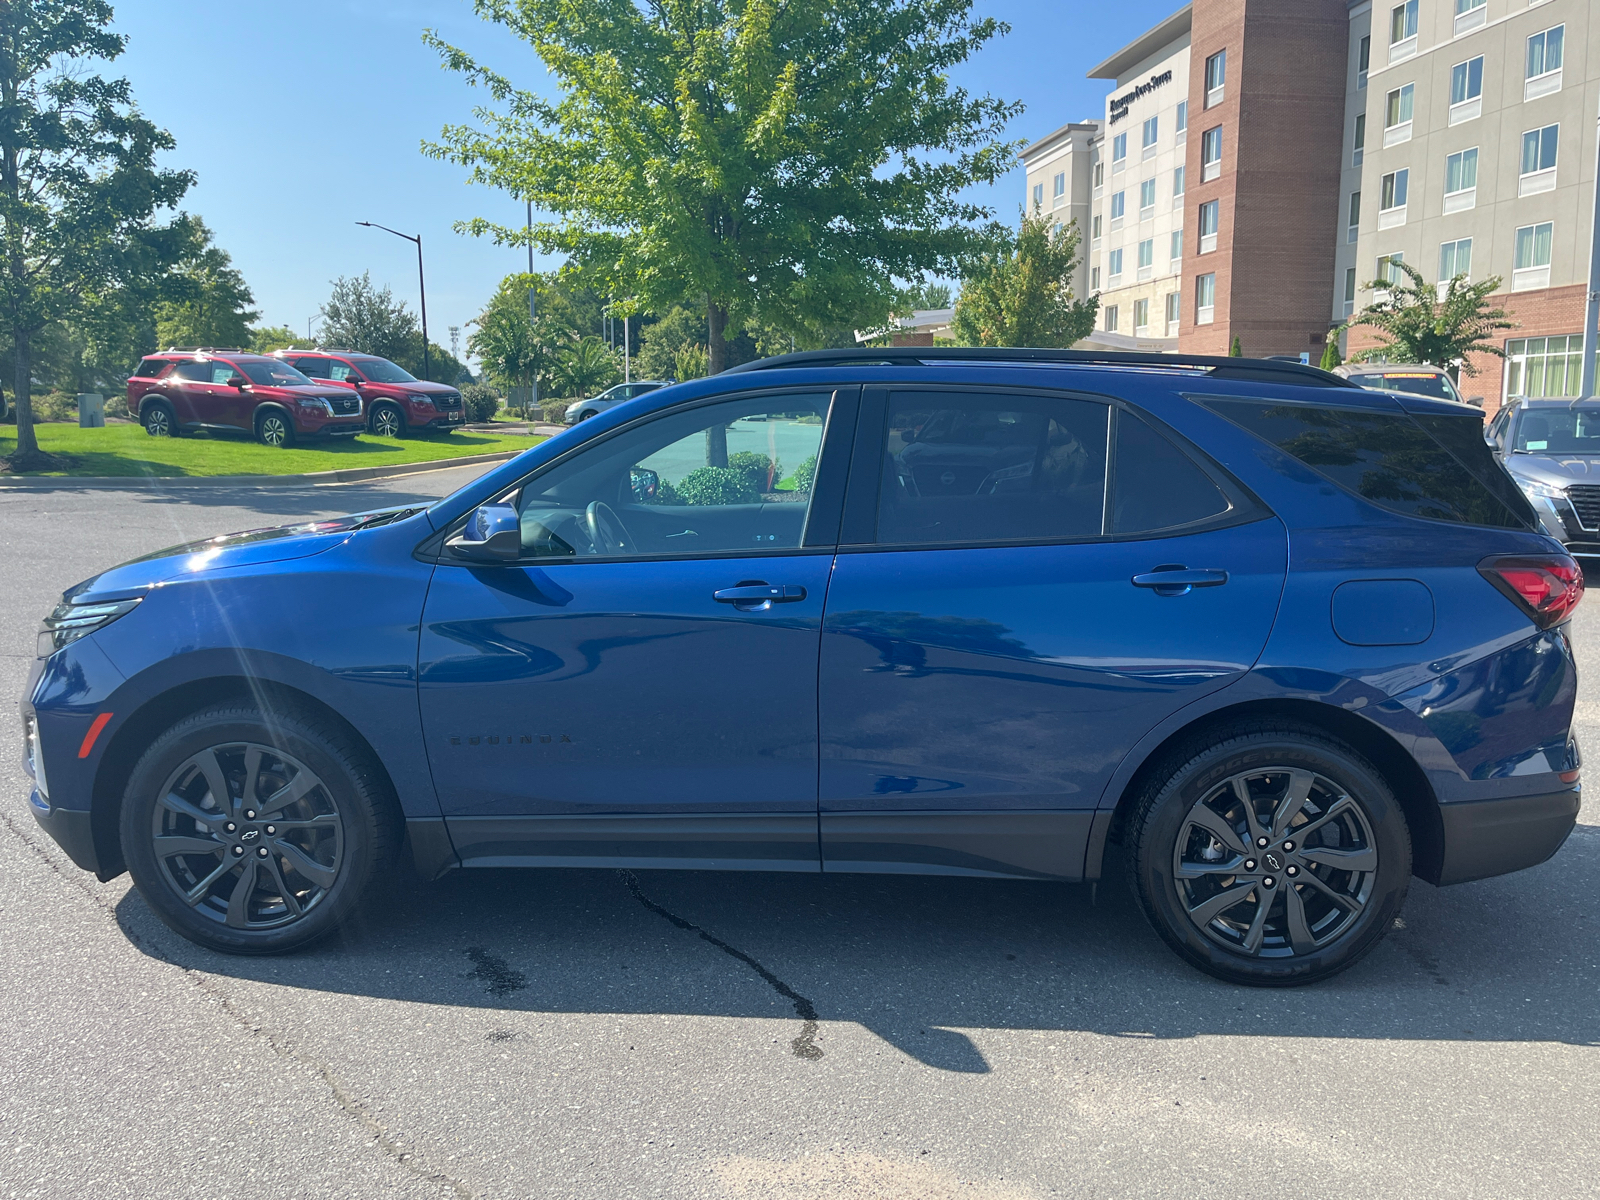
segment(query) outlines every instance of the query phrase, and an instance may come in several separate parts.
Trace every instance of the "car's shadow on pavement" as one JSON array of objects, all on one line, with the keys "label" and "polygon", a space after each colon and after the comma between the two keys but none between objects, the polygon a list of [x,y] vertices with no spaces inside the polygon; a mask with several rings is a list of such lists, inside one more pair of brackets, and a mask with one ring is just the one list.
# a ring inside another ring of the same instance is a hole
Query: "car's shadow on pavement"
[{"label": "car's shadow on pavement", "polygon": [[816,1056],[808,1020],[857,1023],[928,1066],[970,1073],[990,1069],[969,1032],[987,1029],[1080,1030],[1121,1037],[1181,1038],[1207,1035],[1600,1043],[1600,829],[1581,825],[1552,862],[1516,875],[1442,890],[1415,881],[1401,923],[1367,959],[1333,981],[1289,990],[1229,986],[1196,972],[1172,955],[1149,929],[1118,872],[1099,885],[1097,904],[1082,886],[942,878],[593,871],[474,871],[386,888],[337,939],[279,959],[234,957],[204,951],[166,930],[131,889],[117,910],[124,929],[141,949],[187,968],[282,986],[421,1003],[533,1012],[678,1014],[791,1019],[795,1054]]}]

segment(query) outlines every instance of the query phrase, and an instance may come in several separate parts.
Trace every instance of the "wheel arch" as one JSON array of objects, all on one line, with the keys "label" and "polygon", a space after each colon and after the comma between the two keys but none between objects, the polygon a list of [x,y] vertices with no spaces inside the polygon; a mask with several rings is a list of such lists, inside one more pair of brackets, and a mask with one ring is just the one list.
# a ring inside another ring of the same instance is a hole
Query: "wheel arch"
[{"label": "wheel arch", "polygon": [[1085,879],[1100,879],[1106,843],[1122,844],[1126,824],[1146,784],[1161,772],[1173,770],[1207,742],[1215,741],[1227,727],[1246,722],[1275,721],[1302,725],[1327,734],[1355,748],[1379,770],[1399,804],[1408,824],[1413,850],[1413,875],[1437,884],[1443,867],[1444,833],[1437,795],[1424,770],[1392,734],[1371,720],[1336,705],[1298,698],[1277,698],[1246,701],[1208,712],[1171,732],[1146,754],[1120,791],[1113,808],[1101,811],[1100,829],[1089,845]]},{"label": "wheel arch", "polygon": [[117,728],[101,756],[95,772],[91,794],[91,833],[99,866],[96,875],[105,882],[126,871],[120,836],[120,813],[124,786],[139,758],[155,739],[177,722],[212,705],[233,702],[256,704],[270,717],[273,712],[293,709],[311,713],[318,721],[334,728],[364,755],[370,775],[392,807],[397,820],[402,815],[394,782],[379,755],[358,729],[325,702],[303,690],[281,682],[243,676],[215,676],[177,684],[146,701]]}]

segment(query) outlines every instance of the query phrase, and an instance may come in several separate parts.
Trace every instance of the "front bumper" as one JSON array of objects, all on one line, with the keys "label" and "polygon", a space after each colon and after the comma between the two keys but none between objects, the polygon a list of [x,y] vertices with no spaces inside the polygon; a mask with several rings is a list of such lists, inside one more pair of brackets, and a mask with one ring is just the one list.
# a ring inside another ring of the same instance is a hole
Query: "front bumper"
[{"label": "front bumper", "polygon": [[1581,786],[1576,784],[1559,791],[1505,799],[1440,804],[1444,846],[1440,885],[1465,882],[1513,872],[1545,862],[1557,852],[1574,828],[1581,803]]},{"label": "front bumper", "polygon": [[99,862],[94,843],[90,812],[86,810],[74,810],[51,805],[35,788],[31,793],[29,807],[41,828],[57,843],[74,863],[82,869],[99,874]]}]

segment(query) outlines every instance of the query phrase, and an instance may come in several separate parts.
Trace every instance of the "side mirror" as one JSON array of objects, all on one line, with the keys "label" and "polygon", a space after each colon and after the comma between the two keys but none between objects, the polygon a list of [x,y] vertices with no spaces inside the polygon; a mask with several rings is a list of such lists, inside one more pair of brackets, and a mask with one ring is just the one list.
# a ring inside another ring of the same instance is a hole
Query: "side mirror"
[{"label": "side mirror", "polygon": [[468,520],[462,534],[447,541],[446,546],[455,557],[472,561],[497,563],[516,560],[521,554],[520,516],[510,505],[497,504],[479,507]]},{"label": "side mirror", "polygon": [[1468,403],[1480,408],[1484,408],[1485,398],[1482,396],[1475,396],[1466,398]]},{"label": "side mirror", "polygon": [[240,390],[246,389],[250,386],[248,380],[244,375],[236,374],[229,378],[228,382],[228,386]]},{"label": "side mirror", "polygon": [[652,503],[658,499],[660,492],[660,481],[659,474],[652,470],[635,466],[630,469],[630,490],[633,500],[638,503]]}]

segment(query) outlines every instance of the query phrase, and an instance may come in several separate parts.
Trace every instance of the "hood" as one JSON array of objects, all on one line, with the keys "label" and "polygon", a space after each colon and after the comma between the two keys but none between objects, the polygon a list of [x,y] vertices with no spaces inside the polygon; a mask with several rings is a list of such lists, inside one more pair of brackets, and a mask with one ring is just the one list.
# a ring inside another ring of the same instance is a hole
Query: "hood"
[{"label": "hood", "polygon": [[1512,476],[1561,487],[1577,484],[1600,484],[1600,456],[1576,455],[1548,455],[1519,452],[1506,455],[1503,462]]},{"label": "hood", "polygon": [[241,566],[257,566],[312,556],[339,546],[356,531],[402,520],[422,510],[413,507],[378,510],[320,521],[242,531],[170,547],[120,564],[67,589],[62,597],[69,602],[84,603],[129,598],[183,576]]},{"label": "hood", "polygon": [[252,395],[287,398],[307,398],[338,399],[345,400],[350,398],[349,390],[334,384],[319,383],[315,385],[286,386],[253,384],[251,388]]},{"label": "hood", "polygon": [[394,391],[433,395],[455,395],[459,389],[454,386],[430,381],[416,381],[405,383],[388,383],[364,380],[360,386]]}]

